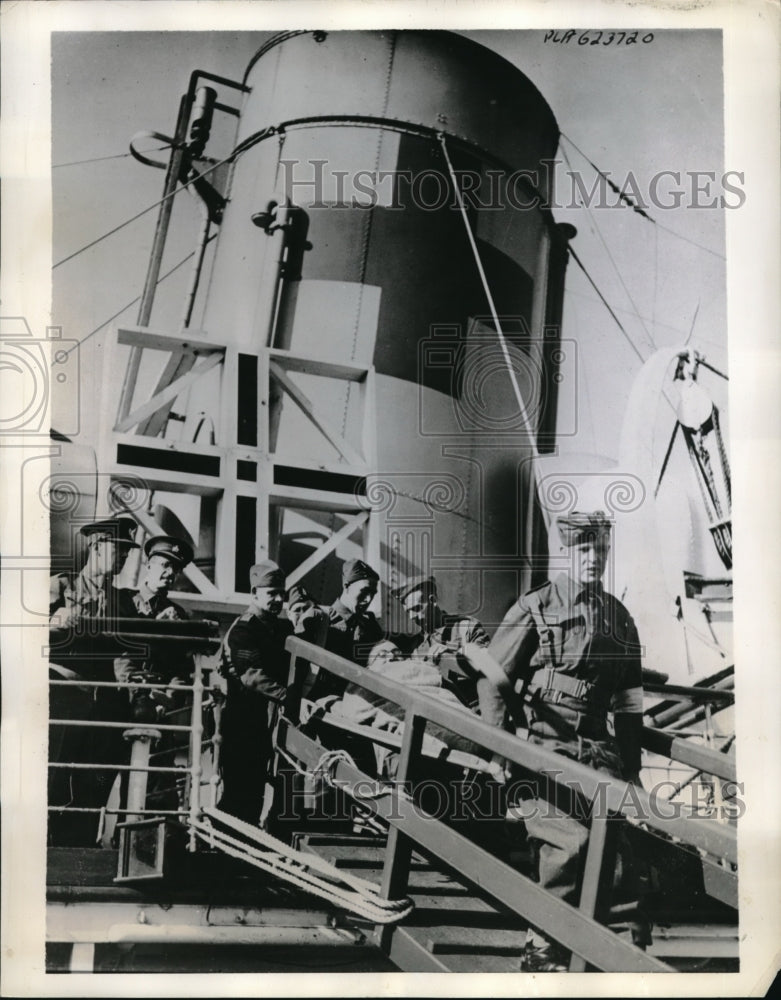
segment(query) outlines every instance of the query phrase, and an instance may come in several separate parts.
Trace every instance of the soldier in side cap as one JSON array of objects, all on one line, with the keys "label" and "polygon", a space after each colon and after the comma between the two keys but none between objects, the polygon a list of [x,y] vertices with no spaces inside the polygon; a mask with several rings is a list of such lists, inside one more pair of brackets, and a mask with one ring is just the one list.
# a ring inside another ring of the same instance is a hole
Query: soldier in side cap
[{"label": "soldier in side cap", "polygon": [[466,707],[478,712],[483,687],[491,682],[476,670],[464,655],[466,644],[479,648],[487,647],[489,642],[488,633],[477,619],[467,615],[448,614],[439,604],[436,581],[433,576],[419,576],[410,579],[402,586],[391,591],[392,596],[402,604],[409,618],[418,630],[413,636],[400,642],[405,655],[429,661],[437,667],[443,679],[444,688],[452,692]]},{"label": "soldier in side cap", "polygon": [[275,562],[267,561],[254,565],[250,571],[251,604],[230,626],[224,641],[222,671],[227,681],[227,696],[221,719],[221,745],[220,762],[223,790],[219,808],[253,825],[259,824],[273,755],[272,734],[286,690],[289,660],[284,644],[295,628],[288,619],[280,617],[285,596],[285,575]]},{"label": "soldier in side cap", "polygon": [[[54,575],[50,582],[50,626],[52,654],[49,677],[55,681],[70,681],[68,685],[57,684],[50,687],[49,718],[68,721],[121,721],[123,703],[115,689],[78,686],[78,681],[113,681],[113,656],[101,651],[97,638],[92,639],[85,631],[84,620],[116,616],[119,592],[111,582],[121,570],[130,551],[138,546],[133,537],[137,523],[130,517],[116,517],[82,525],[80,533],[88,545],[85,563],[78,573]],[[125,747],[120,731],[111,728],[64,726],[52,725],[49,734],[49,758],[52,763],[118,764],[124,759]],[[50,768],[48,787],[49,806],[98,810],[106,804],[115,776],[110,769]],[[59,846],[94,846],[97,830],[97,816],[89,813],[50,813],[49,840]]]},{"label": "soldier in side cap", "polygon": [[[486,656],[500,666],[506,679],[489,720],[498,725],[519,724],[525,713],[529,740],[613,776],[639,783],[643,705],[642,692],[641,650],[635,623],[624,605],[604,589],[602,583],[610,547],[611,522],[602,511],[574,512],[557,520],[562,552],[568,559],[568,568],[553,580],[519,598],[507,614],[491,642]],[[557,809],[539,809],[526,823],[527,833],[539,846],[539,884],[562,899],[576,905],[588,832],[576,818]],[[538,935],[530,935],[522,967],[529,971],[566,971],[566,956],[557,946]],[[614,738],[608,734],[608,712],[613,714]],[[638,928],[638,943],[646,943],[642,930]]]},{"label": "soldier in side cap", "polygon": [[320,607],[311,596],[304,586],[297,584],[291,587],[287,594],[287,614],[294,626],[296,634],[306,641],[324,647],[328,628],[329,616],[327,609]]},{"label": "soldier in side cap", "polygon": [[[365,668],[372,648],[384,638],[384,630],[369,607],[378,592],[379,574],[363,560],[353,559],[345,562],[342,568],[342,591],[340,596],[328,610],[329,622],[326,643],[327,649]],[[342,696],[346,686],[340,679],[321,671],[309,696],[314,700],[331,695]]]}]

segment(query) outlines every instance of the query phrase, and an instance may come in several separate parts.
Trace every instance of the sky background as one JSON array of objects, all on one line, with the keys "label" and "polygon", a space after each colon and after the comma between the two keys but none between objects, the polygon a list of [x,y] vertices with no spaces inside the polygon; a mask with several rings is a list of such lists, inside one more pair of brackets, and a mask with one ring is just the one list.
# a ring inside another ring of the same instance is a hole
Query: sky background
[{"label": "sky background", "polygon": [[[567,277],[562,336],[578,341],[577,369],[565,367],[564,376],[578,388],[577,437],[562,442],[563,450],[596,453],[615,459],[627,397],[641,362],[655,347],[676,346],[688,339],[696,315],[691,341],[720,369],[726,366],[724,210],[690,207],[688,195],[680,209],[649,209],[656,226],[626,208],[556,209],[555,218],[576,225],[575,249],[628,333],[622,334],[582,272],[570,261]],[[59,261],[160,198],[164,172],[143,166],[126,154],[130,137],[143,128],[172,133],[178,105],[194,67],[238,79],[267,33],[191,32],[67,32],[52,35],[52,174],[54,205],[53,261]],[[571,166],[590,190],[597,175],[567,138],[621,185],[630,171],[644,193],[653,176],[663,170],[724,172],[721,31],[657,31],[651,44],[599,46],[545,43],[543,31],[495,31],[463,32],[506,58],[530,78],[551,106],[563,135],[557,181],[568,201],[572,183],[561,174]],[[141,292],[157,213],[155,209],[121,231],[54,269],[52,322],[62,326],[65,338],[85,341],[80,352],[83,430],[90,434],[101,377],[100,352],[112,326],[89,334]],[[181,260],[193,246],[199,217],[193,199],[177,197],[162,274]],[[154,318],[155,326],[177,320],[189,274],[187,264],[160,285]],[[118,322],[135,323],[137,304],[120,313]],[[59,404],[72,411],[72,399],[60,399]],[[688,239],[676,238],[663,225]]]}]

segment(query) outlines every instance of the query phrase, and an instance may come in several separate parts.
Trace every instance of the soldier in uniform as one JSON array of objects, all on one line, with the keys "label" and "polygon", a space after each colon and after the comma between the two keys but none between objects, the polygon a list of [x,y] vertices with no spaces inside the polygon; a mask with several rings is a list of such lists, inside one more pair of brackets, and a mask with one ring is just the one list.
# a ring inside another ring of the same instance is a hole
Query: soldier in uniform
[{"label": "soldier in uniform", "polygon": [[227,694],[221,720],[222,739],[220,760],[223,792],[217,807],[252,825],[258,825],[273,756],[272,734],[287,685],[289,659],[284,643],[294,630],[291,621],[280,617],[285,595],[285,575],[275,562],[267,561],[253,566],[250,571],[251,605],[231,626],[223,643],[223,672],[227,680]]},{"label": "soldier in uniform", "polygon": [[[187,620],[186,611],[168,598],[168,592],[178,574],[192,561],[193,551],[188,542],[169,535],[158,535],[149,538],[144,545],[145,560],[140,572],[137,590],[121,590],[118,599],[118,615],[124,618],[142,618],[175,621]],[[126,682],[135,678],[146,682],[184,680],[192,674],[191,658],[167,650],[164,660],[159,653],[141,662],[131,658],[116,658],[114,665],[116,680]],[[131,715],[134,722],[152,722],[163,713],[170,700],[163,691],[130,690]]]},{"label": "soldier in uniform", "polygon": [[420,630],[400,645],[405,655],[430,661],[439,669],[445,688],[455,694],[462,703],[473,711],[479,711],[480,699],[484,687],[490,683],[472,665],[464,654],[466,646],[485,648],[489,643],[488,633],[477,619],[466,615],[448,614],[439,605],[436,581],[433,576],[420,576],[409,580],[402,586],[391,591],[392,596],[401,602],[410,619]]},{"label": "soldier in uniform", "polygon": [[[165,621],[186,621],[187,613],[167,596],[177,576],[193,558],[193,549],[187,541],[168,535],[159,535],[148,538],[143,547],[145,559],[140,571],[137,590],[124,589],[118,593],[118,614],[120,618],[138,618]],[[191,680],[193,670],[192,657],[172,644],[154,645],[146,658],[119,657],[114,660],[114,673],[117,680],[124,683],[186,683]],[[183,692],[176,697],[171,689],[128,688],[125,717],[131,719],[134,725],[162,722],[187,724],[190,720],[171,717],[172,711],[187,707]],[[176,809],[180,802],[171,774],[150,773],[147,789],[147,804],[162,809]],[[165,731],[154,745],[150,763],[156,766],[174,766],[176,745],[182,742],[181,737]],[[127,778],[122,774],[121,800],[125,803]]]},{"label": "soldier in uniform", "polygon": [[[50,580],[50,631],[53,650],[49,676],[54,680],[113,681],[113,661],[96,637],[89,636],[84,628],[84,619],[103,619],[117,614],[118,591],[112,585],[113,577],[120,572],[131,549],[139,547],[132,538],[137,525],[133,519],[119,517],[84,525],[80,530],[88,545],[86,561],[79,574],[57,574]],[[49,757],[52,763],[101,764],[120,763],[125,753],[121,733],[116,729],[52,725],[50,729]],[[49,805],[83,809],[98,809],[106,804],[115,776],[111,769],[51,768],[48,787]],[[50,690],[49,712],[52,719],[92,721],[122,721],[122,703],[115,689],[91,687],[53,685]],[[54,814],[50,816],[49,835],[52,843],[62,846],[85,846],[95,843],[97,824],[95,815],[88,813]],[[57,657],[57,647],[70,646],[69,656]]]},{"label": "soldier in uniform", "polygon": [[[511,608],[493,638],[487,653],[501,666],[507,679],[487,721],[506,726],[508,717],[520,720],[526,708],[529,740],[616,777],[639,783],[642,724],[642,678],[639,639],[633,619],[625,607],[603,588],[602,580],[610,547],[611,523],[603,512],[574,513],[557,521],[563,552],[569,556],[569,569],[523,597]],[[567,902],[577,904],[582,866],[588,834],[586,828],[574,817],[556,807],[548,808],[542,804],[526,822],[527,833],[539,846],[539,884]],[[566,958],[557,947],[538,935],[531,935],[522,966],[529,971],[564,971]],[[614,736],[609,735],[607,715],[613,713]]]},{"label": "soldier in uniform", "polygon": [[384,638],[384,632],[378,620],[369,608],[377,593],[379,576],[375,570],[362,560],[354,559],[345,562],[342,569],[342,593],[329,610],[329,627],[326,645],[328,649],[362,666],[366,666],[373,646]]},{"label": "soldier in uniform", "polygon": [[[372,648],[385,637],[382,627],[369,607],[377,593],[379,577],[375,570],[361,559],[347,560],[342,566],[342,594],[328,610],[328,628],[325,643],[327,649],[360,666],[366,667]],[[340,679],[324,671],[319,671],[308,696],[313,701],[329,696],[341,697],[347,687]]]}]

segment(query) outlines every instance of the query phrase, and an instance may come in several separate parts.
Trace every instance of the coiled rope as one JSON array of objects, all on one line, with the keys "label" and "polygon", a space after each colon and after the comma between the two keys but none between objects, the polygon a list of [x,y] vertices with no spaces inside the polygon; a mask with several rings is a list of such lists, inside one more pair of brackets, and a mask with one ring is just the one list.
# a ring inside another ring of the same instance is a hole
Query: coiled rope
[{"label": "coiled rope", "polygon": [[[402,920],[412,912],[415,904],[408,898],[390,900],[382,897],[378,886],[372,882],[340,870],[319,856],[302,852],[285,844],[265,831],[244,822],[216,808],[204,809],[205,819],[189,820],[196,835],[210,845],[231,856],[246,862],[376,924],[390,924]],[[220,828],[216,823],[229,828],[240,838]]]}]

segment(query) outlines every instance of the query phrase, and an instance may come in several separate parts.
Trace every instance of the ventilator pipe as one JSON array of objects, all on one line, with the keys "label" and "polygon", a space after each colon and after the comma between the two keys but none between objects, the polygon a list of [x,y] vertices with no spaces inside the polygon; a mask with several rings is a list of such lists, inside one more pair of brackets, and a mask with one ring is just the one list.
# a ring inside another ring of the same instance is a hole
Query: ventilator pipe
[{"label": "ventilator pipe", "polygon": [[281,281],[283,277],[287,253],[287,242],[290,225],[290,207],[287,197],[279,195],[279,201],[270,201],[264,211],[252,215],[252,222],[266,233],[272,240],[270,251],[272,267],[268,280],[262,284],[260,301],[262,308],[257,309],[260,315],[258,332],[260,343],[265,346],[273,346],[273,339]]},{"label": "ventilator pipe", "polygon": [[[148,268],[136,324],[141,327],[148,326],[150,318],[172,211],[174,198],[185,153],[183,145],[189,114],[189,104],[184,96],[180,102],[179,113],[172,151],[165,179],[163,197],[160,206]],[[142,348],[134,345],[131,349],[118,405],[117,422],[122,421],[130,412],[141,362]]]},{"label": "ventilator pipe", "polygon": [[155,740],[161,737],[161,732],[153,728],[135,728],[124,731],[123,736],[126,740],[131,741],[131,758],[128,782],[127,805],[128,809],[127,818],[129,822],[139,821],[143,818],[146,802],[151,744]]},{"label": "ventilator pipe", "polygon": [[187,190],[192,192],[198,199],[202,219],[196,246],[195,257],[192,269],[181,322],[181,328],[185,330],[189,327],[203,264],[206,247],[209,241],[211,222],[208,206],[203,198],[190,186]]}]

